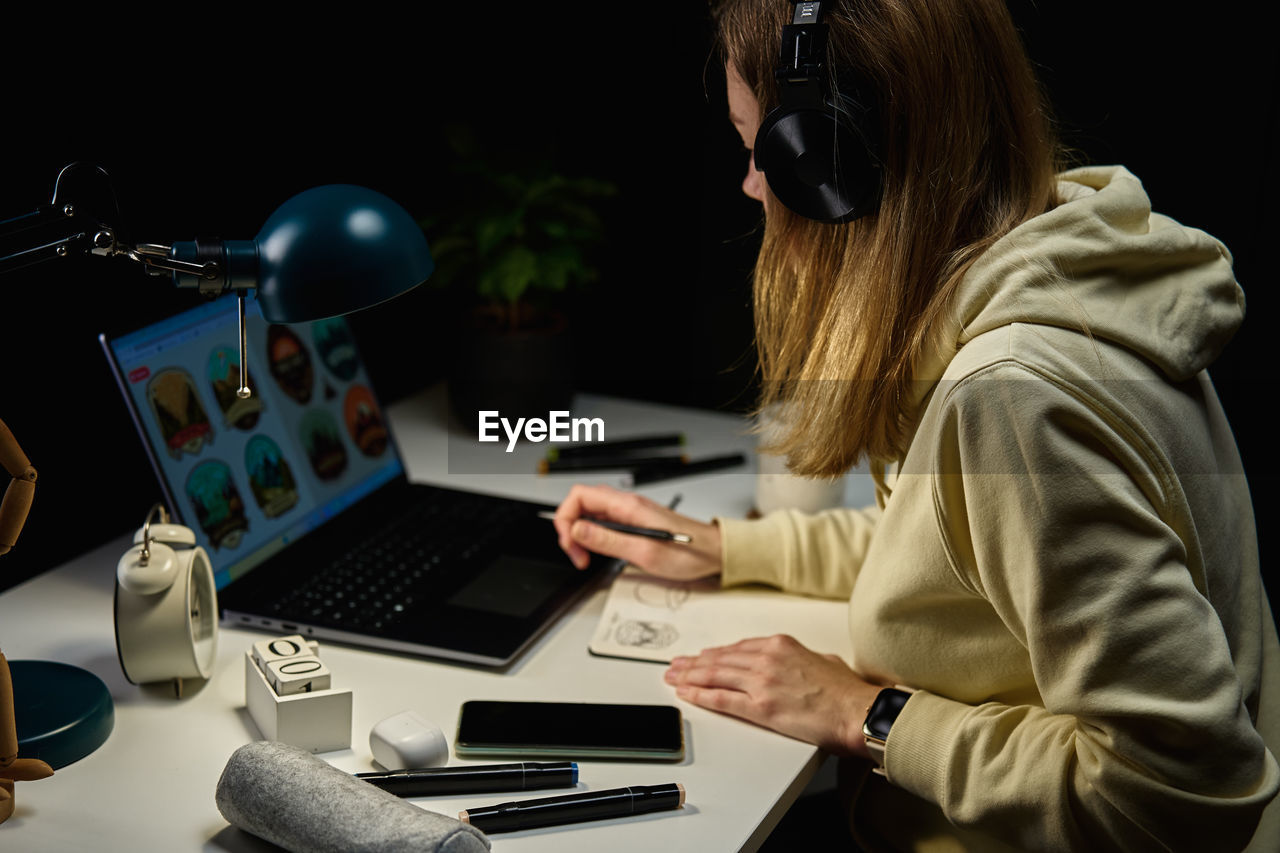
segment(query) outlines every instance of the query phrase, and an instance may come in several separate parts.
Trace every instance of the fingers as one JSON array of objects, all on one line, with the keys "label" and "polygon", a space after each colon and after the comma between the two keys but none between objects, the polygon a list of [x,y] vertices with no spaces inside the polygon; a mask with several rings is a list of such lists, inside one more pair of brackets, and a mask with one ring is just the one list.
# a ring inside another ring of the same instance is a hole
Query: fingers
[{"label": "fingers", "polygon": [[796,649],[804,648],[802,644],[792,636],[785,634],[778,634],[769,636],[748,638],[727,646],[711,647],[702,650],[697,657],[713,656],[736,652],[784,654]]},{"label": "fingers", "polygon": [[748,655],[727,655],[712,659],[675,659],[663,677],[667,683],[679,686],[715,687],[744,691],[757,686],[762,677],[757,670],[758,658]]},{"label": "fingers", "polygon": [[682,699],[695,705],[757,723],[763,722],[752,706],[750,694],[739,690],[684,685],[676,687],[676,694]]},{"label": "fingers", "polygon": [[701,707],[735,716],[811,743],[838,754],[863,755],[867,750],[860,726],[861,720],[850,717],[850,710],[868,707],[879,688],[859,676],[840,658],[810,650],[788,635],[750,638],[727,646],[706,649],[696,655],[674,658],[663,679],[674,687],[678,697]]},{"label": "fingers", "polygon": [[582,516],[596,513],[607,515],[607,507],[618,503],[621,492],[608,486],[594,486],[574,485],[567,496],[557,508],[553,522],[556,530],[559,546],[569,557],[574,566],[582,570],[589,564],[590,556],[587,549],[576,542],[571,532],[574,522]]},{"label": "fingers", "polygon": [[562,521],[568,522],[585,515],[602,517],[626,523],[652,526],[656,520],[662,519],[669,511],[649,499],[637,494],[616,489],[605,485],[590,486],[575,484],[555,512],[557,525]]},{"label": "fingers", "polygon": [[781,687],[760,654],[743,652],[708,655],[704,653],[694,658],[675,659],[663,679],[674,687],[677,697],[692,704],[773,728],[779,707],[776,693]]},{"label": "fingers", "polygon": [[[826,656],[812,653],[790,635],[749,638],[727,646],[706,648],[695,656],[675,656],[664,674],[664,681],[675,687],[678,696],[694,703],[740,716],[759,722],[769,715],[774,705],[773,694],[780,690],[796,693],[797,684],[787,685],[788,679],[796,677],[806,655],[826,660]],[[738,698],[727,696],[722,693],[738,693]]]},{"label": "fingers", "polygon": [[585,519],[578,519],[571,526],[570,533],[573,541],[588,550],[597,553],[618,558],[642,567],[651,567],[661,562],[663,550],[679,547],[647,538],[614,531]]},{"label": "fingers", "polygon": [[[587,568],[592,552],[619,559],[664,578],[675,580],[695,580],[711,577],[722,572],[722,551],[719,527],[713,523],[699,522],[666,508],[646,497],[605,486],[574,485],[553,516],[559,545],[577,568]],[[610,530],[592,520],[610,521],[683,533],[691,537],[690,543],[677,543]]]},{"label": "fingers", "polygon": [[[689,701],[719,710],[726,710],[725,702],[732,704],[737,710],[729,712],[752,719],[759,717],[756,701],[776,685],[776,671],[769,651],[789,642],[799,646],[790,636],[746,639],[730,646],[709,648],[692,657],[678,656],[672,660],[663,680],[676,687],[677,695]],[[740,693],[741,702],[721,694],[726,692]]]},{"label": "fingers", "polygon": [[585,517],[595,517],[644,526],[657,526],[668,511],[646,497],[605,486],[575,485],[556,511],[554,521],[559,545],[577,568],[586,568],[592,551],[645,566],[650,564],[661,553],[655,541],[617,533],[581,520]]}]

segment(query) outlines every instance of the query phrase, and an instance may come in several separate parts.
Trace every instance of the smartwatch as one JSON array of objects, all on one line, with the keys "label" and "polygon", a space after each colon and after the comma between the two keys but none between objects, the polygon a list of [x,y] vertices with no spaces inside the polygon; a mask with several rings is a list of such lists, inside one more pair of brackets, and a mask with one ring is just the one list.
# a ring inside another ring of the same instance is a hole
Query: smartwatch
[{"label": "smartwatch", "polygon": [[862,729],[869,752],[876,765],[874,772],[885,776],[884,763],[885,745],[893,724],[910,697],[911,691],[899,688],[884,688],[877,695],[867,713]]}]

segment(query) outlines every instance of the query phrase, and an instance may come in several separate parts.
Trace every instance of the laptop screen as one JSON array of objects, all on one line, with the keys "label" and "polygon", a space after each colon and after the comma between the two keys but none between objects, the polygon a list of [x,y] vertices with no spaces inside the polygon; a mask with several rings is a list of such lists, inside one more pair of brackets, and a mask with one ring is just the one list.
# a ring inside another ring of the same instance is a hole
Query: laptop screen
[{"label": "laptop screen", "polygon": [[229,295],[130,333],[102,340],[172,508],[209,554],[219,589],[404,472],[381,409],[346,321],[340,317],[298,325],[269,324],[263,319],[255,299],[246,299],[249,399],[236,396],[240,378],[236,298]]}]

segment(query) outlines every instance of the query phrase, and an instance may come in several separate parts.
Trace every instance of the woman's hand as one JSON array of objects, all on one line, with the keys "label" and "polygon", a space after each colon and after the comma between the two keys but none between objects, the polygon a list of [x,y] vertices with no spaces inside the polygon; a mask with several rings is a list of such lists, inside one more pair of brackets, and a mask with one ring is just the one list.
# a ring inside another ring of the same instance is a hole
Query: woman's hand
[{"label": "woman's hand", "polygon": [[[674,580],[690,580],[717,575],[721,570],[721,545],[718,525],[694,521],[640,495],[603,486],[575,485],[556,511],[554,522],[560,545],[577,568],[585,568],[590,558],[589,551],[621,559],[655,575]],[[638,526],[661,529],[688,534],[692,541],[686,545],[617,532],[589,522],[592,517]]]},{"label": "woman's hand", "polygon": [[881,688],[864,680],[837,656],[813,652],[788,635],[749,639],[727,646],[706,649],[696,656],[675,658],[663,678],[675,687],[677,696],[699,706],[732,715],[815,745],[834,755],[869,757],[862,731],[863,718]]}]

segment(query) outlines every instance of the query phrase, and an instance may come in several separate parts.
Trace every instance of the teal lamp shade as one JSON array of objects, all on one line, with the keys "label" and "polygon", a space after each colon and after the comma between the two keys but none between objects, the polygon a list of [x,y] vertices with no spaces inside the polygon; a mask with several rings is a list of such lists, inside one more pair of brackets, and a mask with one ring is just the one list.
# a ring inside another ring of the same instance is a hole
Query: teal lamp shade
[{"label": "teal lamp shade", "polygon": [[286,201],[271,215],[255,238],[259,261],[257,297],[263,316],[270,322],[302,322],[336,316],[381,303],[424,282],[435,268],[423,231],[402,208],[386,196],[366,188],[349,185],[328,185],[307,190]]},{"label": "teal lamp shade", "polygon": [[[200,246],[195,242],[174,243],[169,257],[190,262],[219,261],[224,271],[219,287],[242,290],[256,286],[258,303],[265,320],[274,323],[306,322],[336,316],[379,304],[424,282],[435,268],[423,231],[404,209],[383,194],[360,186],[337,184],[311,188],[289,199],[272,214],[252,241],[224,241]],[[197,286],[196,276],[177,273],[174,277],[178,286]]]}]

